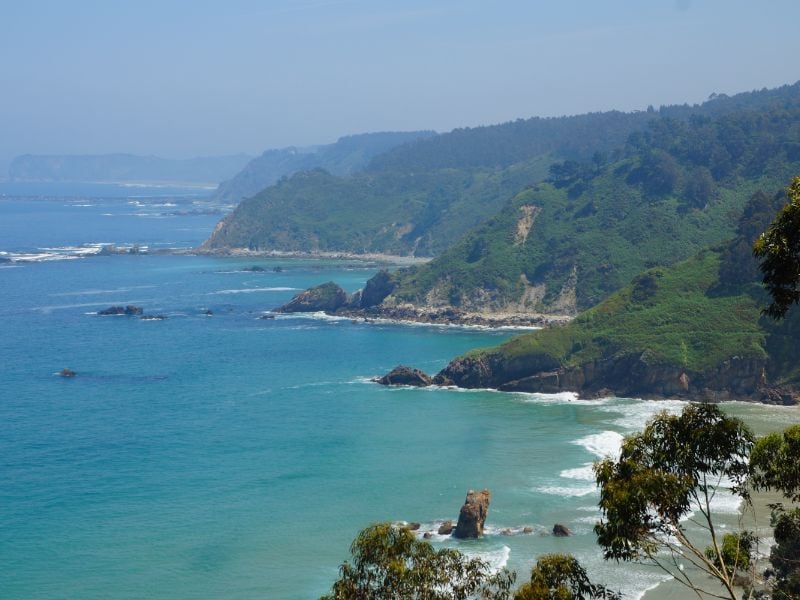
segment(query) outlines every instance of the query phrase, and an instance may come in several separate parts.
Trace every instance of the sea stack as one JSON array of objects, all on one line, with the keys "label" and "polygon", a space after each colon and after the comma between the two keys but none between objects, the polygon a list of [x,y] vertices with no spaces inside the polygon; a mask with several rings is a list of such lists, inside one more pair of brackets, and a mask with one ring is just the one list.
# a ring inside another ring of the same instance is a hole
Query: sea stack
[{"label": "sea stack", "polygon": [[489,489],[485,489],[479,492],[469,490],[464,504],[461,508],[457,525],[452,535],[457,538],[477,538],[483,535],[484,523],[488,513],[491,495]]}]

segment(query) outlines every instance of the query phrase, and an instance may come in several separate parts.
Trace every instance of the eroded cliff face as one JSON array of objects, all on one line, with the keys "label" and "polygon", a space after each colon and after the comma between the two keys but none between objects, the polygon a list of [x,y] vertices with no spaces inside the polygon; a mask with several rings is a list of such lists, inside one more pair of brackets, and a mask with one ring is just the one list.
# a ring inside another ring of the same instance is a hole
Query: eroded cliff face
[{"label": "eroded cliff face", "polygon": [[625,397],[670,398],[719,401],[739,399],[781,404],[794,404],[800,401],[800,393],[796,390],[771,386],[766,377],[766,363],[764,359],[732,357],[708,372],[694,372],[677,365],[659,364],[648,360],[647,353],[625,355],[591,361],[577,366],[561,366],[550,356],[527,357],[525,361],[502,361],[496,354],[488,354],[458,357],[433,378],[435,384],[472,388],[495,388],[503,391],[541,393],[575,392],[585,397],[596,397],[613,395]]}]

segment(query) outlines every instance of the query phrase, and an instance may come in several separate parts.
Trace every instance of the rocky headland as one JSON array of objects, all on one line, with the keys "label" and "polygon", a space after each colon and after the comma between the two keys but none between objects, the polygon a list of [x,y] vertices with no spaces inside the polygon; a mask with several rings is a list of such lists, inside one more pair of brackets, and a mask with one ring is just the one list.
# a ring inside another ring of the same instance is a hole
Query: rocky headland
[{"label": "rocky headland", "polygon": [[349,294],[334,282],[328,282],[298,293],[287,303],[275,309],[275,313],[324,312],[329,315],[369,321],[378,320],[427,324],[473,326],[493,328],[502,327],[534,328],[565,324],[572,318],[568,315],[557,315],[526,312],[500,311],[470,311],[451,306],[417,306],[409,303],[397,304],[387,300],[394,289],[394,283],[387,271],[383,270],[369,280],[363,289]]}]

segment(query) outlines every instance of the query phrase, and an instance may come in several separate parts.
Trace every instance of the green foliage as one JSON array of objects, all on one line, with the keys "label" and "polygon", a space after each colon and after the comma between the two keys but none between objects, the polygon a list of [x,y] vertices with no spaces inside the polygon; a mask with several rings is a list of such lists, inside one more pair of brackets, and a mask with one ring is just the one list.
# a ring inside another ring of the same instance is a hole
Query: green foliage
[{"label": "green foliage", "polygon": [[[593,306],[646,269],[658,265],[669,265],[733,237],[744,207],[757,189],[777,189],[791,172],[800,168],[800,150],[793,149],[800,134],[800,98],[796,95],[754,110],[731,113],[715,118],[676,119],[662,118],[651,120],[646,129],[630,136],[625,152],[610,163],[580,163],[572,159],[551,165],[549,182],[532,186],[515,196],[502,210],[426,265],[398,273],[400,287],[395,293],[397,301],[423,304],[435,297],[440,304],[452,303],[467,308],[553,312],[572,312],[576,307],[569,302],[573,294],[579,310]],[[537,207],[537,216],[523,243],[516,234],[525,207]],[[748,257],[743,263],[748,278],[754,262]]]},{"label": "green foliage", "polygon": [[[685,571],[678,568],[678,559],[688,561],[724,585],[731,598],[736,598],[733,588],[734,577],[747,563],[735,553],[736,560],[729,563],[723,540],[717,537],[710,501],[723,480],[730,481],[734,493],[747,500],[748,455],[753,443],[753,435],[741,421],[725,416],[714,404],[690,404],[678,416],[662,413],[650,421],[642,433],[624,439],[619,459],[605,459],[595,464],[595,471],[600,493],[601,522],[594,527],[606,559],[629,561],[645,560],[657,565],[688,586],[696,588]],[[712,543],[711,556],[701,551],[696,541],[689,537],[682,520],[692,510],[700,512],[695,522],[704,528]],[[742,537],[738,546],[741,553],[753,545],[748,537]]]},{"label": "green foliage", "polygon": [[792,500],[796,502],[800,501],[800,425],[790,427],[781,433],[773,433],[759,439],[755,445],[751,457],[751,466],[753,473],[753,483],[759,489],[767,489],[779,491]]},{"label": "green foliage", "polygon": [[552,160],[549,156],[540,156],[504,169],[444,169],[415,172],[398,171],[362,172],[346,177],[337,177],[320,169],[298,173],[267,188],[252,198],[243,201],[222,223],[205,245],[209,248],[240,247],[256,249],[314,252],[319,251],[376,252],[430,256],[442,252],[447,246],[501,208],[508,198],[531,182],[543,179]]},{"label": "green foliage", "polygon": [[430,543],[418,540],[412,532],[385,522],[368,527],[360,532],[351,547],[352,562],[345,562],[340,569],[340,578],[334,583],[331,593],[323,597],[323,600],[393,600],[397,599],[422,600],[463,600],[469,598],[480,598],[484,600],[502,600],[507,599],[514,577],[505,570],[495,575],[491,574],[488,564],[479,559],[471,559],[452,549],[435,550]]},{"label": "green foliage", "polygon": [[754,255],[761,260],[760,269],[763,274],[763,281],[773,301],[763,312],[776,319],[782,319],[793,304],[800,302],[800,177],[795,177],[788,190],[788,201],[765,232],[757,240],[753,248]]},{"label": "green foliage", "polygon": [[[757,441],[750,455],[751,480],[756,489],[778,491],[794,503],[800,501],[800,424],[785,429],[782,433],[770,433]],[[781,503],[773,506],[771,523],[774,529],[775,545],[771,548],[770,559],[771,568],[768,574],[774,581],[772,596],[774,600],[782,600],[800,597],[800,508],[786,510]]]},{"label": "green foliage", "polygon": [[565,117],[520,119],[497,125],[472,128],[459,128],[430,140],[425,140],[399,147],[374,159],[371,166],[372,170],[400,170],[417,172],[430,169],[467,168],[504,168],[535,156],[550,154],[574,160],[589,160],[595,152],[609,152],[622,146],[630,133],[641,129],[656,116],[638,112],[630,113],[613,111]]},{"label": "green foliage", "polygon": [[777,510],[773,512],[771,525],[773,526],[775,543],[770,552],[770,560],[771,568],[767,573],[774,582],[772,596],[773,600],[790,600],[800,598],[800,507],[790,511]]},{"label": "green foliage", "polygon": [[[479,352],[505,369],[514,364],[531,365],[527,373],[517,373],[518,378],[532,373],[540,356],[550,356],[555,365],[577,366],[601,359],[610,359],[625,355],[646,356],[650,364],[678,365],[693,373],[711,371],[733,356],[765,360],[768,334],[759,324],[759,302],[747,290],[759,291],[755,283],[724,294],[716,293],[721,254],[709,251],[667,269],[661,268],[648,271],[636,278],[634,282],[595,307],[582,313],[566,326],[546,329],[518,336],[495,348]],[[799,348],[782,348],[788,356],[797,356]]]},{"label": "green foliage", "polygon": [[575,558],[569,555],[555,554],[540,556],[532,570],[530,581],[519,588],[514,595],[514,600],[571,600],[600,599],[617,600],[622,596],[601,585],[591,583],[585,570]]},{"label": "green foliage", "polygon": [[718,569],[722,569],[724,564],[735,570],[746,571],[750,566],[752,557],[756,546],[757,540],[751,532],[744,531],[736,533],[728,533],[724,534],[719,554],[713,546],[708,546],[705,550],[705,555],[714,565]]},{"label": "green foliage", "polygon": [[249,198],[276,182],[297,172],[319,168],[338,176],[342,176],[363,170],[373,157],[407,142],[436,135],[431,131],[417,131],[413,132],[381,132],[347,136],[341,138],[334,143],[310,148],[299,148],[293,147],[267,150],[261,155],[251,160],[234,176],[220,183],[211,200],[237,203],[245,198]]}]

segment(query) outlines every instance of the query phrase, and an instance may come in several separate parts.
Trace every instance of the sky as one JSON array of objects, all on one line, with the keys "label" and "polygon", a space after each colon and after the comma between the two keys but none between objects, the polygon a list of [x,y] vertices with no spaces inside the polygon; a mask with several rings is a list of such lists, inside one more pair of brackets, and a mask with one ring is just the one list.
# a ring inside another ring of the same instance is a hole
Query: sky
[{"label": "sky", "polygon": [[427,129],[441,131],[535,116],[553,116],[614,109],[632,110],[665,104],[702,102],[712,93],[732,93],[782,85],[800,80],[800,3],[796,0],[293,0],[128,0],[0,0],[0,178],[13,157],[20,154],[93,154],[124,152],[179,158],[238,153],[258,154],[269,148],[326,143],[351,133]]}]

